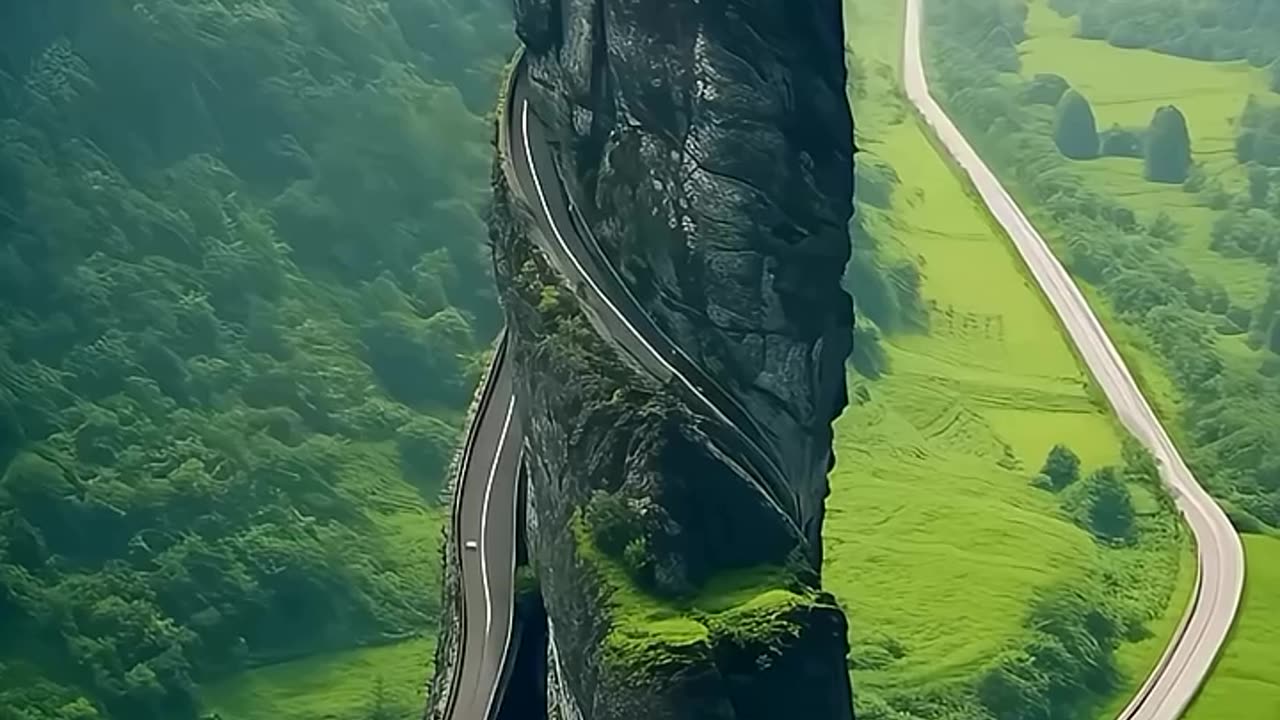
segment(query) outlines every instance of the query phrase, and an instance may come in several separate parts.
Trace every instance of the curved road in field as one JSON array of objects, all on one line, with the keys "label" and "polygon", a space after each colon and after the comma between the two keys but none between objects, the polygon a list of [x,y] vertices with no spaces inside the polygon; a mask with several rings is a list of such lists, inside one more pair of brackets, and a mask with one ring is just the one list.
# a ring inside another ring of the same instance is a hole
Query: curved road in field
[{"label": "curved road in field", "polygon": [[907,0],[903,61],[904,87],[907,95],[956,163],[966,172],[988,208],[1010,236],[1031,273],[1059,315],[1073,341],[1123,423],[1157,457],[1164,478],[1194,534],[1198,553],[1198,578],[1192,601],[1167,651],[1119,720],[1175,720],[1183,714],[1209,673],[1233,623],[1240,602],[1245,570],[1242,544],[1225,514],[1194,478],[1140,390],[1117,351],[1073,281],[1015,202],[930,94],[921,59],[922,0]]},{"label": "curved road in field", "polygon": [[[513,73],[500,121],[499,152],[511,192],[532,210],[538,245],[575,291],[596,328],[655,377],[669,383],[690,401],[691,408],[716,420],[728,431],[716,439],[726,456],[746,459],[738,468],[792,526],[798,537],[805,537],[800,528],[799,504],[770,448],[773,440],[735,400],[699,367],[648,316],[596,244],[559,178],[546,127],[529,104],[526,67],[521,57]],[[507,339],[504,333],[485,380],[459,464],[454,505],[454,551],[460,556],[461,614],[460,650],[449,685],[446,716],[454,720],[491,720],[497,711],[511,649],[514,603],[514,574],[517,542],[516,509],[524,440]]]}]

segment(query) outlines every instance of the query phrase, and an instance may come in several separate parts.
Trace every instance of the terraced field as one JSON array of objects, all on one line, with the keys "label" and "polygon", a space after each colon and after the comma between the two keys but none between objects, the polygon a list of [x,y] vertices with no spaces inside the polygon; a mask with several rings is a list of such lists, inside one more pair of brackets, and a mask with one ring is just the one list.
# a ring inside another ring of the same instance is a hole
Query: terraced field
[{"label": "terraced field", "polygon": [[902,180],[889,212],[863,205],[864,222],[890,255],[915,258],[923,277],[923,299],[930,308],[930,332],[891,336],[886,347],[891,369],[882,380],[859,383],[871,398],[847,411],[836,427],[838,461],[826,526],[827,561],[824,582],[849,608],[854,658],[870,658],[852,672],[860,692],[916,691],[970,680],[994,654],[1019,642],[1030,602],[1048,589],[1113,571],[1141,581],[1152,608],[1173,607],[1150,624],[1154,640],[1125,647],[1118,661],[1134,681],[1154,662],[1181,609],[1192,576],[1185,546],[1127,551],[1101,551],[1087,534],[1064,518],[1054,497],[1029,486],[1052,444],[1064,442],[1080,453],[1086,470],[1118,460],[1122,437],[1048,309],[1001,234],[939,156],[902,104],[896,85],[901,2],[894,0],[849,0],[846,21],[849,45],[856,50],[865,80],[852,97],[863,156],[875,156],[894,167]]}]

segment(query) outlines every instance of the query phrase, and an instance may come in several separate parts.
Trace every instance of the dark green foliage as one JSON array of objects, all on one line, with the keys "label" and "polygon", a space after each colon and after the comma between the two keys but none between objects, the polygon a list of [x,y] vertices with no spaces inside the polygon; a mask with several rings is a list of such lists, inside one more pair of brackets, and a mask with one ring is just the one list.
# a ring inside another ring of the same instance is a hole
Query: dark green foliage
[{"label": "dark green foliage", "polygon": [[1059,75],[1051,73],[1037,73],[1023,91],[1022,96],[1026,102],[1037,104],[1056,106],[1070,87],[1069,83]]},{"label": "dark green foliage", "polygon": [[643,520],[639,513],[625,497],[619,494],[598,490],[593,493],[586,507],[584,518],[598,547],[606,553],[620,557],[629,545],[642,539],[644,534]]},{"label": "dark green foliage", "polygon": [[1057,491],[1062,490],[1079,479],[1080,469],[1080,459],[1072,450],[1064,445],[1058,444],[1051,449],[1040,472],[1040,476],[1048,483],[1046,489]]},{"label": "dark green foliage", "polygon": [[1113,124],[1111,128],[1101,134],[1101,154],[1105,156],[1139,158],[1143,157],[1143,141],[1141,135],[1136,131]]},{"label": "dark green foliage", "polygon": [[251,4],[205,2],[57,3],[17,0],[0,4],[0,638],[0,717],[47,720],[192,720],[198,713],[194,684],[255,663],[420,631],[436,621],[434,552],[402,537],[404,527],[433,521],[412,488],[434,501],[453,451],[478,357],[500,320],[488,274],[482,215],[487,204],[490,130],[486,121],[509,36],[509,9],[500,3],[441,0],[266,0]]},{"label": "dark green foliage", "polygon": [[1064,500],[1065,505],[1075,520],[1101,540],[1112,542],[1125,542],[1133,538],[1135,513],[1131,495],[1117,468],[1105,467],[1094,472],[1078,484]]},{"label": "dark green foliage", "polygon": [[1191,151],[1189,134],[1185,117],[1175,106],[1167,105],[1156,109],[1147,132],[1144,151],[1145,163],[1145,175],[1148,180],[1167,183],[1182,183],[1187,179],[1191,164]]},{"label": "dark green foliage", "polygon": [[1256,208],[1263,208],[1267,206],[1271,196],[1271,190],[1276,177],[1280,175],[1260,165],[1252,164],[1248,168],[1248,185],[1250,202]]},{"label": "dark green foliage", "polygon": [[1271,4],[1244,0],[1054,0],[1053,7],[1064,15],[1079,14],[1080,36],[1106,40],[1117,47],[1150,48],[1160,52],[1202,60],[1246,60],[1256,67],[1265,67],[1280,55],[1280,15]]},{"label": "dark green foliage", "polygon": [[1250,96],[1240,117],[1239,126],[1240,130],[1236,140],[1236,157],[1242,163],[1254,163],[1271,168],[1280,168],[1280,107],[1269,106],[1259,103],[1255,97]]},{"label": "dark green foliage", "polygon": [[1100,143],[1094,115],[1089,102],[1081,95],[1073,90],[1068,90],[1057,104],[1054,129],[1054,138],[1059,151],[1066,157],[1078,160],[1091,159],[1098,156]]},{"label": "dark green foliage", "polygon": [[419,417],[400,427],[396,433],[398,449],[403,467],[426,498],[434,499],[441,487],[440,482],[444,476],[458,440],[458,430],[443,421],[430,417]]},{"label": "dark green foliage", "polygon": [[1280,249],[1280,220],[1266,211],[1254,208],[1243,211],[1237,210],[1224,211],[1215,221],[1211,233],[1211,248],[1227,256],[1240,257],[1254,257],[1269,264],[1276,262],[1277,253]]}]

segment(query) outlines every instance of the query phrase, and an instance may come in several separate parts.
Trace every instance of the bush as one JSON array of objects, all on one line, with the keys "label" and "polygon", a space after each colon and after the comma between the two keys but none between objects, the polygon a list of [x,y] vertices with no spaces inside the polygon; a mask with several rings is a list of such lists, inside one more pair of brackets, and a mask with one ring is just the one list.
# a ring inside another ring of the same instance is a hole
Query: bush
[{"label": "bush", "polygon": [[1062,490],[1079,479],[1080,459],[1073,451],[1064,445],[1058,444],[1051,449],[1041,470],[1041,474],[1036,481],[1037,485],[1053,491]]},{"label": "bush", "polygon": [[1057,105],[1054,129],[1055,142],[1060,152],[1068,158],[1080,160],[1097,158],[1100,144],[1094,113],[1089,103],[1082,95],[1073,90],[1067,90]]},{"label": "bush", "polygon": [[1101,135],[1101,153],[1106,156],[1138,158],[1143,157],[1142,139],[1138,132],[1117,125],[1113,126]]},{"label": "bush", "polygon": [[1023,98],[1027,103],[1050,105],[1056,106],[1070,87],[1068,82],[1061,76],[1051,73],[1038,73],[1027,85],[1023,92]]},{"label": "bush", "polygon": [[1150,181],[1168,183],[1182,183],[1187,180],[1191,166],[1191,151],[1189,134],[1185,118],[1175,106],[1167,105],[1159,108],[1155,111],[1147,133],[1145,152],[1145,175]]},{"label": "bush", "polygon": [[595,490],[585,508],[585,521],[597,546],[606,553],[620,558],[632,543],[644,538],[643,518],[624,496],[602,490]]},{"label": "bush", "polygon": [[420,416],[397,430],[397,446],[405,476],[431,500],[442,486],[459,435],[455,428],[436,418]]},{"label": "bush", "polygon": [[1096,471],[1074,487],[1070,496],[1065,499],[1065,505],[1077,523],[1091,532],[1100,540],[1111,542],[1126,542],[1133,537],[1135,513],[1130,492],[1115,467],[1104,467]]}]

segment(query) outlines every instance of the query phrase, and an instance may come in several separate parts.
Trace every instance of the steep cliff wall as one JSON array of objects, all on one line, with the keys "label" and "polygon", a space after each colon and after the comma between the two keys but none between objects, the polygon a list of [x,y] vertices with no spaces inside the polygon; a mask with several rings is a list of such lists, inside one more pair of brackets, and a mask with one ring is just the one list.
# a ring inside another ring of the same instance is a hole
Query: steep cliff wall
[{"label": "steep cliff wall", "polygon": [[852,303],[839,284],[849,253],[847,224],[851,214],[853,127],[845,96],[843,27],[840,0],[811,0],[807,2],[719,0],[516,0],[517,31],[527,46],[537,108],[563,141],[557,153],[568,184],[599,240],[648,309],[685,352],[705,367],[759,420],[800,499],[806,535],[819,544],[830,452],[830,422],[846,405],[844,361],[849,352]]},{"label": "steep cliff wall", "polygon": [[549,122],[561,175],[605,252],[664,331],[758,420],[801,506],[800,533],[750,483],[738,463],[713,440],[724,430],[689,408],[679,388],[653,379],[610,342],[540,248],[548,246],[517,177],[499,162],[491,227],[497,276],[508,323],[528,446],[528,547],[548,621],[546,702],[550,719],[762,720],[780,717],[851,718],[845,617],[830,595],[821,591],[813,547],[819,547],[832,418],[845,406],[844,363],[850,344],[852,304],[838,284],[849,253],[847,229],[852,197],[852,124],[844,98],[843,46],[838,1],[824,0],[787,12],[782,1],[747,3],[638,0],[516,0],[518,30],[525,41],[536,112]]},{"label": "steep cliff wall", "polygon": [[715,448],[701,419],[693,415],[676,394],[629,365],[589,322],[576,299],[534,244],[525,207],[499,178],[493,225],[497,265],[518,371],[517,389],[527,414],[528,543],[549,623],[547,715],[554,720],[763,720],[781,717],[850,718],[845,618],[832,598],[818,589],[800,536]]}]

